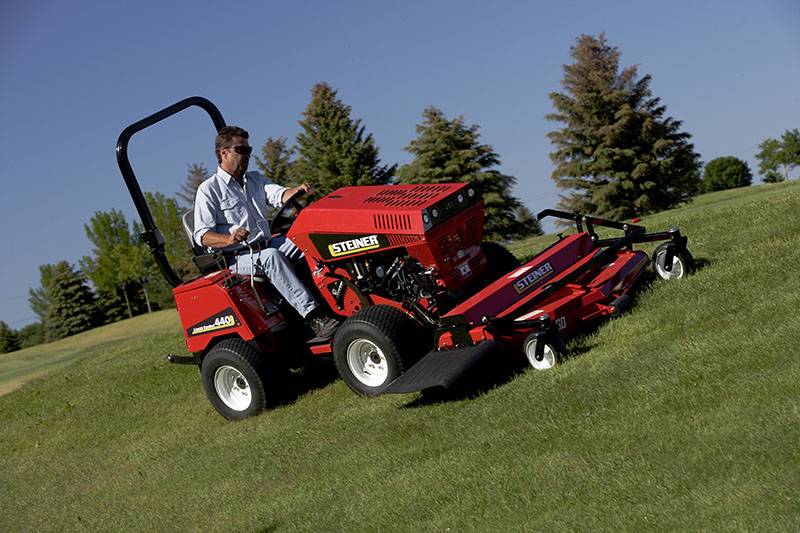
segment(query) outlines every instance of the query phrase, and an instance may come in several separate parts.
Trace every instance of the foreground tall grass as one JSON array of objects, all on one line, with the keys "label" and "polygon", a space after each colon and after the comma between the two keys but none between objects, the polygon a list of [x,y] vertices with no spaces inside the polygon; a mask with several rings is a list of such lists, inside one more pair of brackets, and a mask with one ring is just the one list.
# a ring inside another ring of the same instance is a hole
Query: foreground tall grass
[{"label": "foreground tall grass", "polygon": [[[416,395],[358,399],[339,380],[311,391],[294,402],[241,423],[226,423],[206,402],[194,367],[170,367],[160,358],[165,352],[183,350],[179,327],[153,328],[155,322],[176,320],[170,313],[135,319],[124,325],[140,334],[89,352],[73,363],[0,398],[0,530],[260,530],[389,530],[684,529],[795,530],[800,520],[800,365],[797,348],[800,344],[800,183],[747,188],[704,196],[685,208],[653,216],[643,222],[654,231],[677,223],[690,237],[690,247],[704,267],[687,280],[644,287],[632,312],[569,344],[573,357],[549,373],[526,371],[476,397],[427,404]],[[540,240],[515,245],[517,255],[531,255]]]}]

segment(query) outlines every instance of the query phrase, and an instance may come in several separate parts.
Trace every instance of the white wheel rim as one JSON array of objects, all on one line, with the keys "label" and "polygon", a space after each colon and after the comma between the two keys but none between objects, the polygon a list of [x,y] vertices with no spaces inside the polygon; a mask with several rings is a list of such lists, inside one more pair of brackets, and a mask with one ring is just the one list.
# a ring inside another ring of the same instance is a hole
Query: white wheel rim
[{"label": "white wheel rim", "polygon": [[385,383],[389,372],[388,361],[378,346],[368,339],[356,339],[349,344],[347,348],[347,360],[348,366],[352,374],[358,381],[367,386],[372,387],[376,387]]},{"label": "white wheel rim", "polygon": [[655,264],[657,272],[662,279],[677,279],[683,277],[684,270],[683,265],[677,255],[673,255],[672,269],[668,273],[664,267],[664,262],[666,254],[666,250],[657,255]]},{"label": "white wheel rim", "polygon": [[556,354],[550,345],[545,344],[543,350],[543,356],[541,361],[538,361],[535,356],[536,346],[537,341],[533,339],[526,344],[525,349],[526,356],[531,366],[537,370],[546,370],[552,368],[556,363]]},{"label": "white wheel rim", "polygon": [[243,411],[250,406],[252,399],[251,392],[249,384],[243,374],[237,369],[231,366],[226,365],[218,368],[214,375],[214,386],[218,396],[226,406],[236,411]]}]

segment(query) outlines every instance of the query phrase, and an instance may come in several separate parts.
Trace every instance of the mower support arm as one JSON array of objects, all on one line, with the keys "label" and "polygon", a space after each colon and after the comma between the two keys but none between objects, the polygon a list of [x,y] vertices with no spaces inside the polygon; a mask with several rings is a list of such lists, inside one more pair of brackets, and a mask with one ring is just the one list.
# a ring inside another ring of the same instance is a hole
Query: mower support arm
[{"label": "mower support arm", "polygon": [[117,161],[122,174],[145,230],[141,236],[153,255],[156,262],[167,281],[174,287],[182,282],[169,263],[164,252],[164,240],[153,219],[150,211],[130,163],[127,153],[129,141],[134,134],[167,118],[191,106],[197,106],[208,113],[217,131],[226,125],[220,112],[214,104],[203,97],[195,96],[180,101],[157,112],[125,128],[119,136],[116,148]]},{"label": "mower support arm", "polygon": [[600,226],[625,231],[626,234],[631,233],[645,232],[645,227],[633,224],[605,219],[597,217],[551,209],[547,209],[537,213],[537,220],[541,220],[548,216],[575,221],[578,232],[583,232],[583,224],[587,226],[587,231],[593,240],[597,240],[598,236],[594,230],[594,226]]}]

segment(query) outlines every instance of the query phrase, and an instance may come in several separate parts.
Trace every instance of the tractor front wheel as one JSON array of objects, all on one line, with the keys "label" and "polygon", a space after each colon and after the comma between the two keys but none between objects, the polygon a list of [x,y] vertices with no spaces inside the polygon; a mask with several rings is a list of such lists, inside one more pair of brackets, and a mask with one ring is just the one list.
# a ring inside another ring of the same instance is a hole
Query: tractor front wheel
[{"label": "tractor front wheel", "polygon": [[401,375],[415,356],[419,355],[417,347],[422,333],[410,317],[400,310],[390,306],[378,305],[364,308],[344,321],[337,331],[333,343],[333,352],[335,364],[342,379],[357,394],[371,396],[379,394],[385,386]]}]

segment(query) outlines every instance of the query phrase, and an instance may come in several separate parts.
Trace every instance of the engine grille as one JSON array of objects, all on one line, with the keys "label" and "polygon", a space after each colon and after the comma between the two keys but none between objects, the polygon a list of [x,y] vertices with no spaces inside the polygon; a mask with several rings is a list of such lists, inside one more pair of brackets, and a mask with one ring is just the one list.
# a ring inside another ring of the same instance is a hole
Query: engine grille
[{"label": "engine grille", "polygon": [[368,204],[375,204],[387,207],[418,207],[426,204],[432,199],[436,199],[440,194],[451,190],[449,185],[426,184],[408,188],[389,188],[382,190],[373,196],[363,201]]},{"label": "engine grille", "polygon": [[438,255],[443,258],[447,257],[454,258],[457,252],[474,245],[480,245],[483,235],[482,205],[474,205],[436,228],[433,238]]},{"label": "engine grille", "polygon": [[388,214],[378,213],[373,215],[373,220],[376,229],[383,230],[403,230],[410,231],[412,225],[410,216],[402,214]]},{"label": "engine grille", "polygon": [[389,242],[391,246],[402,246],[406,245],[413,244],[420,242],[420,236],[412,234],[411,235],[393,234],[388,235]]}]

